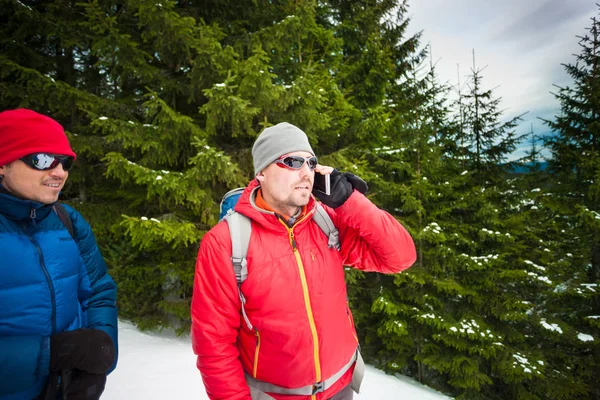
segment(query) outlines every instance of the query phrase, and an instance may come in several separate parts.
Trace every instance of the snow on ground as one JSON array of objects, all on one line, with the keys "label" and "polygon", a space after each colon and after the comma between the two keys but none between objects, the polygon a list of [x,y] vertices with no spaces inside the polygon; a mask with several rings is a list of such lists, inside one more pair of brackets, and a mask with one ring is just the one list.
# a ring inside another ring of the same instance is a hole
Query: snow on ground
[{"label": "snow on ground", "polygon": [[[208,400],[199,372],[195,365],[196,358],[191,348],[190,337],[179,338],[170,333],[152,333],[142,332],[129,322],[119,320],[119,363],[117,369],[109,376],[102,400],[173,399],[174,400],[185,399]],[[434,400],[451,399],[406,377],[398,378],[387,375],[383,372],[367,365],[360,395],[355,395],[355,400],[386,400],[391,399]]]}]

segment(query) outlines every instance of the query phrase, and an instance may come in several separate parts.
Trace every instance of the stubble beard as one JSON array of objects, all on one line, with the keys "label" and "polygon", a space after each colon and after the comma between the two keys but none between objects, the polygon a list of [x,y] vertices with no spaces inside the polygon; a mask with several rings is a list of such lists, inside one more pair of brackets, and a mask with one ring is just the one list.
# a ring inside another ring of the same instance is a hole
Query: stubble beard
[{"label": "stubble beard", "polygon": [[305,197],[292,194],[278,202],[279,204],[279,208],[283,210],[294,210],[289,214],[293,215],[298,209],[303,207],[309,203],[310,195]]},{"label": "stubble beard", "polygon": [[59,192],[55,194],[51,194],[49,193],[43,196],[36,196],[39,198],[33,199],[36,201],[40,203],[46,204],[50,204],[54,203],[58,200],[60,193],[64,187],[64,180],[59,180],[52,179],[48,180],[42,181],[42,190],[47,187],[44,185],[49,184],[56,183],[60,185],[59,187],[60,191]]},{"label": "stubble beard", "polygon": [[54,203],[57,201],[58,201],[59,196],[58,194],[54,196],[47,195],[49,196],[40,197],[42,196],[32,199],[35,201],[46,205]]}]

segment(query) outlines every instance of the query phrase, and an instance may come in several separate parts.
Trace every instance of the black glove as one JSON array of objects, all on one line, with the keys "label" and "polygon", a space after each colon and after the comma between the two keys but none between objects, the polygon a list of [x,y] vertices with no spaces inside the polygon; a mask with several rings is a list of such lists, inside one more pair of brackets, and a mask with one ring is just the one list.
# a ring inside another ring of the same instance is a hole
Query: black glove
[{"label": "black glove", "polygon": [[66,375],[63,373],[63,389],[62,393],[65,400],[98,400],[104,390],[106,382],[106,374],[94,374],[79,370],[73,370]]},{"label": "black glove", "polygon": [[357,176],[351,173],[346,172],[344,174],[348,180],[352,185],[353,188],[363,194],[363,195],[367,193],[368,189],[368,186],[366,182]]},{"label": "black glove", "polygon": [[111,337],[102,330],[84,328],[75,330],[59,333],[52,336],[50,340],[50,370],[53,372],[72,370],[76,369],[94,374],[100,374],[105,375],[108,370],[112,365],[115,359],[115,349]]},{"label": "black glove", "polygon": [[313,190],[313,194],[324,204],[332,208],[336,208],[342,205],[348,199],[355,189],[364,194],[367,192],[368,188],[366,182],[353,174],[347,172],[343,173],[334,169],[330,176],[330,195],[327,195],[321,191]]}]

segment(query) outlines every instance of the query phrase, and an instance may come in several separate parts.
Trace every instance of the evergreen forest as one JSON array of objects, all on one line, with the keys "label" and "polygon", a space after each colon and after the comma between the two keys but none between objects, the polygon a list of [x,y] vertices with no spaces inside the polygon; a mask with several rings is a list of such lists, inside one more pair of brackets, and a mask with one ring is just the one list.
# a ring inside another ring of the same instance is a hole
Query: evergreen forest
[{"label": "evergreen forest", "polygon": [[[215,0],[0,0],[0,110],[26,107],[53,117],[64,126],[78,158],[61,198],[89,219],[118,289],[119,317],[133,321],[142,329],[170,328],[188,334],[195,259],[202,236],[218,222],[220,198],[230,189],[245,185],[252,177],[251,145],[264,128],[286,120],[306,131],[321,163],[354,173],[369,182],[368,198],[401,221],[415,239],[419,259],[412,268],[398,275],[367,274],[350,268],[346,272],[350,302],[366,362],[387,372],[406,375],[458,399],[600,399],[600,67],[600,13],[572,39],[580,50],[564,68],[573,83],[565,87],[548,86],[560,104],[560,113],[545,122],[552,134],[540,138],[517,130],[520,117],[506,120],[499,96],[487,87],[484,72],[474,63],[461,87],[441,82],[420,34],[408,35],[410,5],[407,0],[253,0],[249,3]],[[526,158],[510,161],[510,156],[521,143],[529,143]]]}]

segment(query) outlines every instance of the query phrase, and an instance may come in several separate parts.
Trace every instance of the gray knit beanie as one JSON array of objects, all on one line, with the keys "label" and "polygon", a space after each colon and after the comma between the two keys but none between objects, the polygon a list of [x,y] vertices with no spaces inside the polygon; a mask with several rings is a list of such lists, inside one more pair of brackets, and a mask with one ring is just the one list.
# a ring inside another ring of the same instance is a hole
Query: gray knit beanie
[{"label": "gray knit beanie", "polygon": [[282,122],[274,126],[264,129],[253,145],[252,152],[255,176],[282,155],[298,151],[305,151],[314,154],[306,135],[302,130],[291,124],[286,122]]}]

